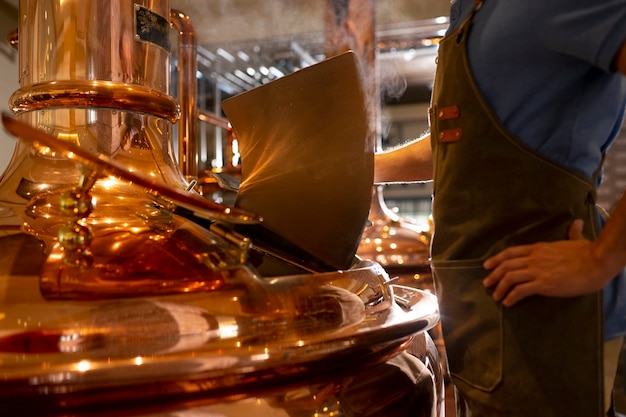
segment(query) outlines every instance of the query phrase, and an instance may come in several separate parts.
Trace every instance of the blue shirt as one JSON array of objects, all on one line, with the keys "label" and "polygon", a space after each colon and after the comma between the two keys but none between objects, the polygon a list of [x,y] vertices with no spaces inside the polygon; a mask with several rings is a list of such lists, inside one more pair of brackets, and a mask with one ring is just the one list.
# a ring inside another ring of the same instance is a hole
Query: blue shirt
[{"label": "blue shirt", "polygon": [[[515,137],[551,160],[581,173],[591,180],[601,161],[603,152],[607,150],[621,128],[626,102],[626,78],[612,67],[613,58],[626,38],[626,0],[486,0],[475,16],[468,40],[470,67],[482,94],[503,123]],[[626,277],[618,277],[605,290],[605,339],[626,335]],[[456,29],[474,4],[474,0],[453,0],[450,15],[451,23],[449,31]]]}]

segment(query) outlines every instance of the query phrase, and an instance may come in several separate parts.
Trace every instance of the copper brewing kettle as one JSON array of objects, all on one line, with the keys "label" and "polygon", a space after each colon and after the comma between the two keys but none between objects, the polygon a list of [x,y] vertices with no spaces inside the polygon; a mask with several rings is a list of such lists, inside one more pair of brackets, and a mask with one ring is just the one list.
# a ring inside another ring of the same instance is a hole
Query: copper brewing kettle
[{"label": "copper brewing kettle", "polygon": [[[19,122],[55,138],[60,142],[115,162],[127,172],[135,173],[179,192],[190,187],[194,157],[180,156],[181,166],[175,160],[172,143],[173,124],[179,121],[179,142],[188,147],[195,139],[195,66],[180,69],[180,102],[170,95],[170,33],[173,27],[179,31],[179,63],[195,64],[195,40],[192,27],[184,14],[171,10],[169,0],[145,1],[115,0],[110,1],[80,0],[20,0],[18,37],[20,88],[10,97],[10,105]],[[58,267],[43,269],[56,272],[43,279],[41,289],[47,298],[88,297],[141,294],[159,288],[175,291],[215,284],[209,269],[199,260],[203,256],[193,247],[196,240],[213,246],[215,238],[180,216],[173,215],[171,201],[162,198],[164,192],[146,193],[146,188],[114,173],[74,161],[61,149],[53,147],[34,147],[25,141],[18,144],[8,167],[0,179],[0,213],[6,233],[25,232],[41,243],[41,253],[48,259],[47,266],[59,260]],[[218,205],[208,207],[209,215],[227,217],[237,222],[235,211]],[[145,279],[149,270],[155,271],[150,279]],[[83,279],[71,278],[79,272]]]}]

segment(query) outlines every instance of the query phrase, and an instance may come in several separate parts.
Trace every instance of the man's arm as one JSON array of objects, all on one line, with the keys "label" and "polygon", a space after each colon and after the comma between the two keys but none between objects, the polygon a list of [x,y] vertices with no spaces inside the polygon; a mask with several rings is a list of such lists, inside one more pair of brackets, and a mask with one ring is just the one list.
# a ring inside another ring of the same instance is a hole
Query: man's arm
[{"label": "man's arm", "polygon": [[433,174],[432,153],[429,134],[420,138],[399,147],[383,152],[375,153],[374,178],[374,183],[413,182],[422,182],[431,180]]}]

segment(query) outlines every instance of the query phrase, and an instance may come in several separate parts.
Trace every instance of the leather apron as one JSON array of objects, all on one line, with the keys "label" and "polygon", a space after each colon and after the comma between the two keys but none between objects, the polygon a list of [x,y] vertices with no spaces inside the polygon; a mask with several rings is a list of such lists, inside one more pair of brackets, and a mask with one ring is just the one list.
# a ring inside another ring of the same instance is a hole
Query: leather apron
[{"label": "leather apron", "polygon": [[597,233],[594,184],[583,176],[548,160],[520,142],[505,128],[482,96],[469,68],[466,41],[478,6],[461,27],[441,41],[430,116],[434,166],[432,264],[450,373],[456,387],[469,406],[473,416],[531,417],[546,416],[603,416],[602,352],[603,340],[601,293],[572,298],[529,297],[510,308],[505,308],[491,298],[492,290],[484,288],[481,281],[488,274],[482,267],[483,260],[508,246],[566,239],[569,225],[576,218],[585,219],[585,237],[592,239]]}]

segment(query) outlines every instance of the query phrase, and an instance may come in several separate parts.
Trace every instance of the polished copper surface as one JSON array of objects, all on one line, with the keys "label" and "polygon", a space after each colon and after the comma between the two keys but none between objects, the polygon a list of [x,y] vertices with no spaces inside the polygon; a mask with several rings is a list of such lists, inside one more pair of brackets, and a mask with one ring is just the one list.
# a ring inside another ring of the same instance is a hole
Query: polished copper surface
[{"label": "polished copper surface", "polygon": [[198,175],[197,128],[197,45],[195,30],[191,18],[181,11],[173,9],[170,13],[171,24],[178,32],[178,99],[181,110],[181,115],[178,127],[178,163],[182,174],[187,178],[194,178]]},{"label": "polished copper surface", "polygon": [[74,299],[79,300],[123,298],[153,295],[217,291],[241,281],[243,277],[254,274],[240,259],[245,259],[245,250],[239,250],[227,242],[201,228],[175,218],[170,221],[168,229],[154,229],[147,225],[142,228],[125,228],[113,226],[109,229],[101,228],[96,230],[89,242],[89,262],[68,261],[72,251],[65,245],[57,244],[51,248],[47,261],[43,265],[40,277],[40,291],[47,300]]},{"label": "polished copper surface", "polygon": [[[3,319],[0,325],[0,400],[0,411],[28,416],[81,415],[130,415],[156,409],[166,409],[280,392],[327,379],[330,374],[337,383],[347,373],[374,366],[400,354],[417,334],[434,326],[438,319],[436,302],[433,296],[413,289],[393,286],[380,266],[365,263],[352,270],[321,274],[312,280],[310,275],[282,277],[270,280],[251,280],[247,276],[214,292],[85,302],[73,300],[45,302],[37,290],[38,282],[35,276],[1,281],[7,292],[22,295],[3,304]],[[396,295],[409,302],[401,308],[393,302]],[[6,250],[16,250],[15,241]]]},{"label": "polished copper surface", "polygon": [[65,80],[81,81],[96,80],[139,85],[169,95],[170,62],[169,27],[170,4],[169,0],[139,0],[135,1],[119,0],[102,1],[70,0],[19,0],[19,20],[20,86],[24,87]]},{"label": "polished copper surface", "polygon": [[98,172],[102,177],[110,175],[130,182],[166,198],[170,198],[175,203],[190,210],[198,216],[203,218],[220,220],[232,223],[257,223],[261,220],[256,214],[240,209],[220,205],[204,198],[194,192],[186,192],[169,186],[156,178],[146,176],[139,172],[132,172],[119,162],[102,154],[96,154],[50,135],[21,122],[7,114],[3,112],[2,119],[4,127],[13,135],[38,147],[44,147],[62,152],[65,157],[85,165]]},{"label": "polished copper surface", "polygon": [[82,81],[72,80],[61,80],[32,85],[18,89],[11,97],[12,111],[16,114],[58,107],[90,107],[123,110],[133,109],[138,112],[152,115],[175,122],[180,118],[179,104],[173,98],[158,91],[149,89],[139,85],[109,81],[89,80]]},{"label": "polished copper surface", "polygon": [[372,191],[372,202],[369,217],[370,224],[364,230],[357,252],[359,257],[377,262],[392,271],[403,270],[407,273],[413,272],[430,271],[430,246],[431,230],[405,220],[388,208],[384,200],[383,187],[375,184]]},{"label": "polished copper surface", "polygon": [[[170,55],[169,0],[141,1],[115,0],[107,2],[66,0],[21,0],[19,10],[19,50],[20,87],[12,96],[9,104],[18,114],[18,120],[73,146],[114,159],[127,170],[161,181],[173,188],[185,189],[189,184],[176,166],[171,140],[171,125],[180,115],[179,106],[169,93]],[[52,151],[36,150],[22,143],[17,146],[13,157],[0,182],[0,199],[3,211],[10,211],[22,218],[29,232],[46,241],[49,248],[57,238],[56,232],[67,219],[59,215],[58,203],[66,190],[76,187],[84,174],[78,164]],[[98,207],[89,217],[90,227],[109,226],[113,220],[131,227],[141,227],[143,220],[136,215],[150,216],[153,210],[148,206],[145,191],[129,185],[128,181],[109,177],[92,186],[91,191]]]},{"label": "polished copper surface", "polygon": [[[256,214],[216,204],[187,189],[189,184],[175,162],[172,150],[171,125],[179,116],[187,122],[195,121],[195,65],[191,69],[191,83],[185,65],[191,64],[195,55],[192,26],[182,13],[170,11],[168,0],[150,1],[113,0],[109,2],[65,0],[21,0],[19,38],[20,88],[10,99],[18,118],[2,117],[7,131],[23,139],[0,183],[0,217],[22,219],[22,230],[41,240],[48,258],[41,268],[41,292],[50,299],[94,299],[216,290],[225,275],[233,274],[245,261],[245,249],[230,242],[217,245],[212,234],[196,232],[194,241],[188,237],[195,224],[173,213],[177,211],[212,222],[256,223],[261,220]],[[176,20],[180,44],[181,91],[184,107],[180,113],[178,103],[169,94],[170,54],[170,18]],[[185,127],[180,133],[187,142],[196,130]]]}]

